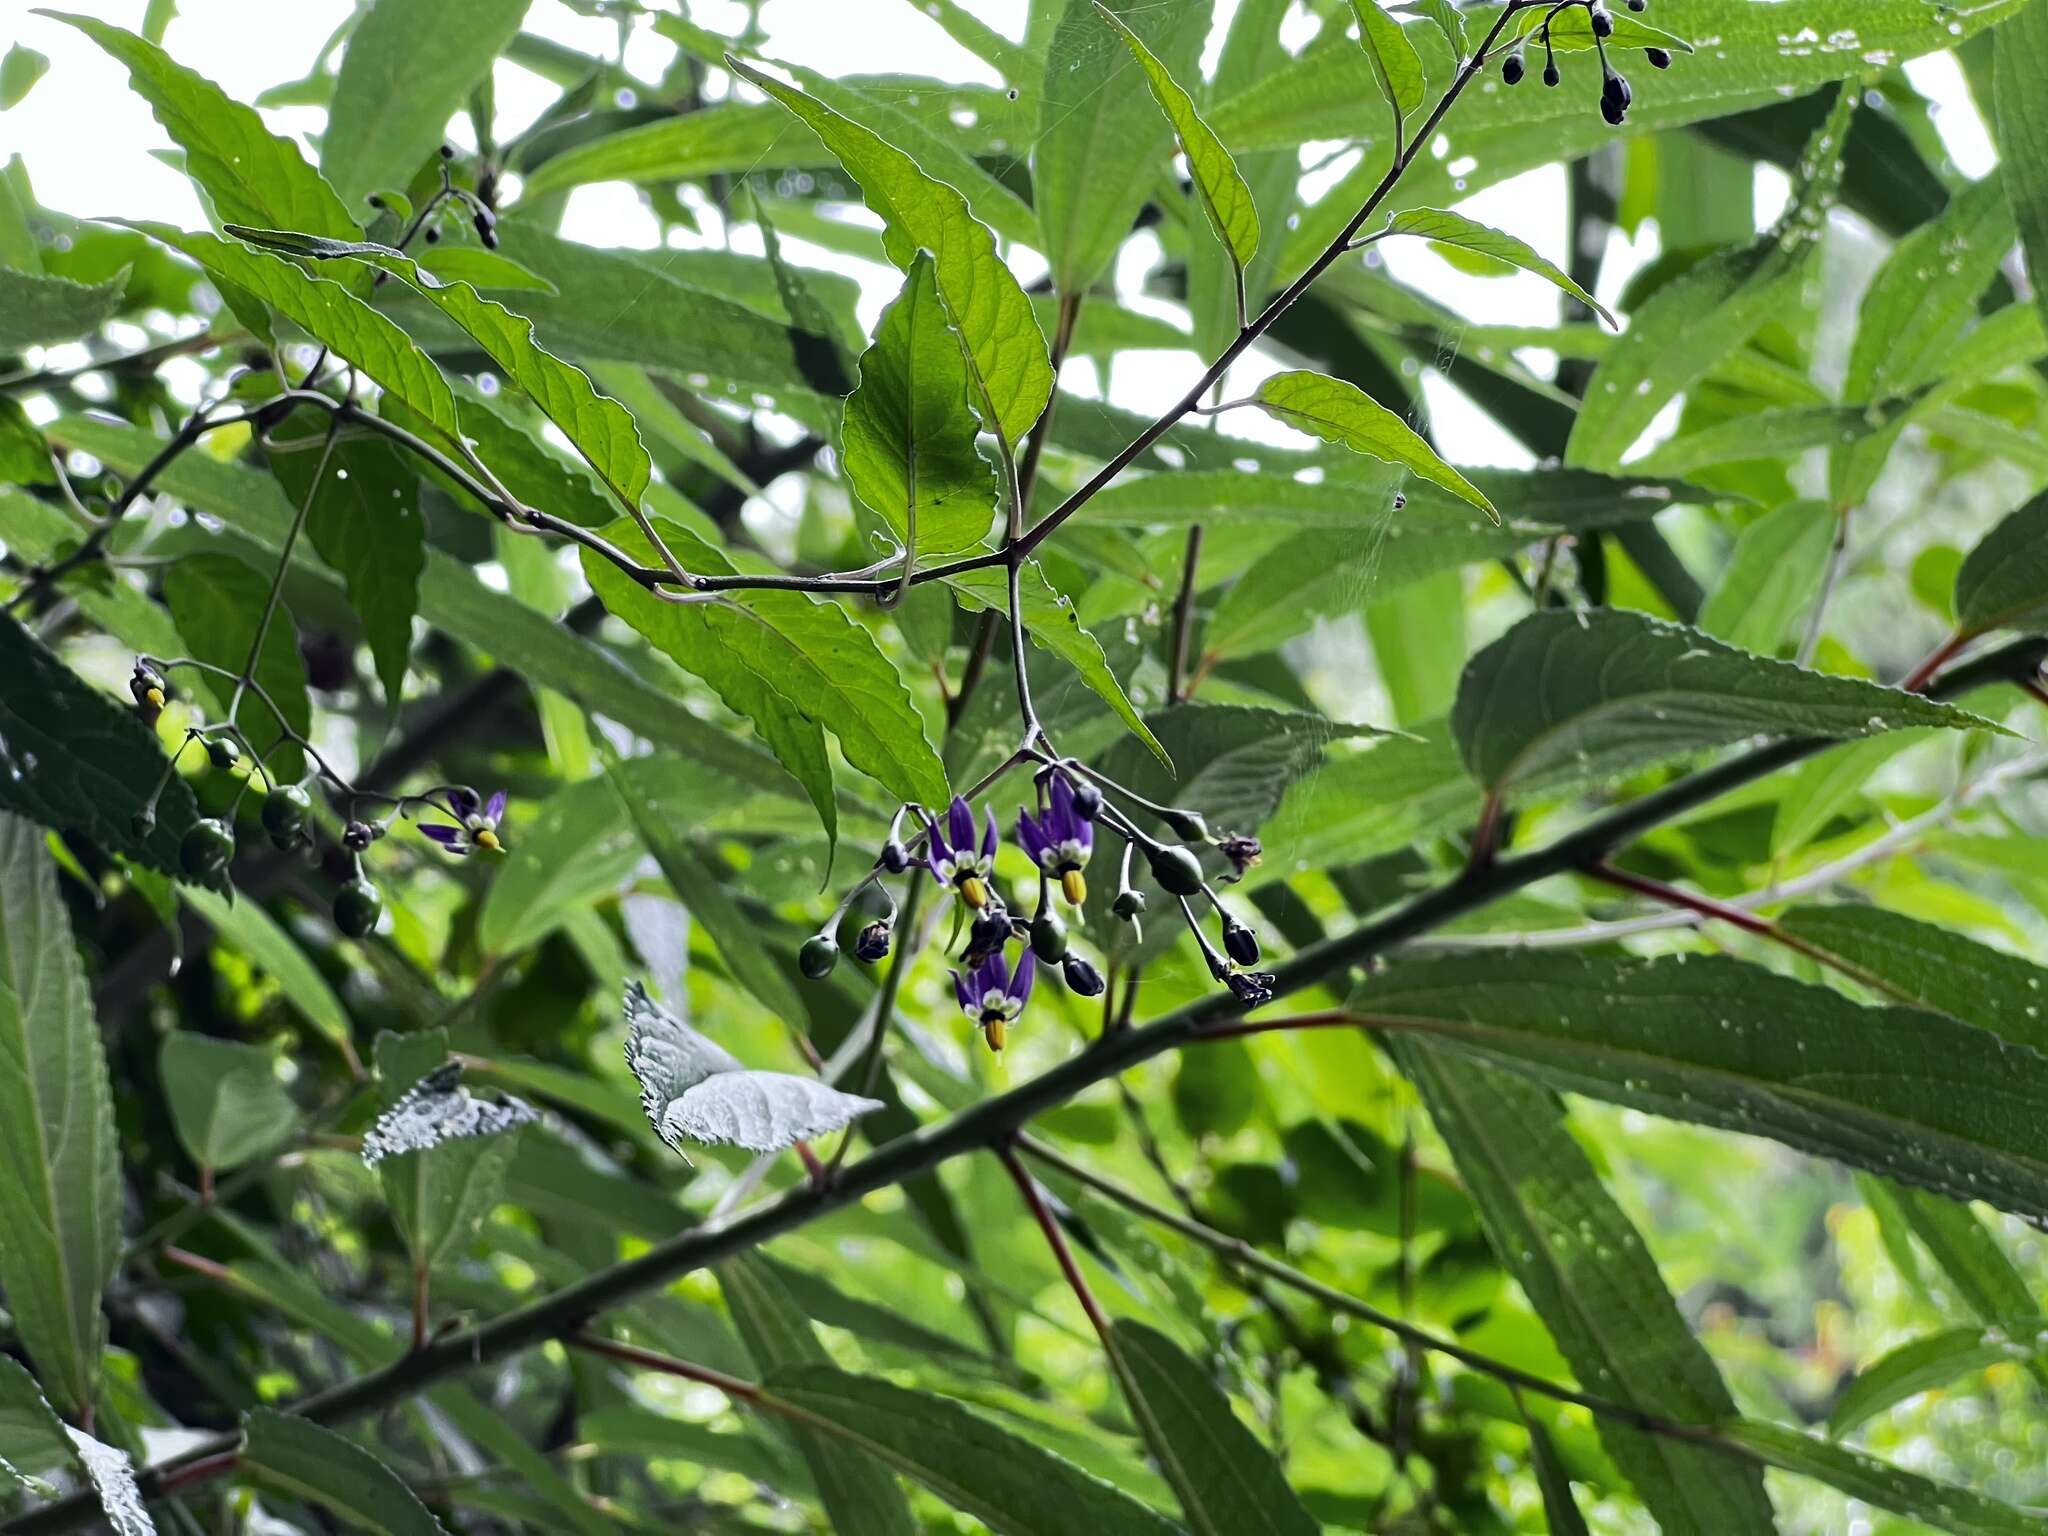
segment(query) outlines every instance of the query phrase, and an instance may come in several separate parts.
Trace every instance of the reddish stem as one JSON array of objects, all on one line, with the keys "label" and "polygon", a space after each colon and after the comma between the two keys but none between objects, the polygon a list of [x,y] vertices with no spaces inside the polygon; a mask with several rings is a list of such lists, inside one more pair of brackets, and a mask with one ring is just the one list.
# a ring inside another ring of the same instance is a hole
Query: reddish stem
[{"label": "reddish stem", "polygon": [[1092,1325],[1106,1346],[1113,1346],[1110,1321],[1093,1294],[1057,1221],[1028,1171],[1024,1168],[1013,1147],[1007,1144],[997,1148],[997,1153],[1019,1190],[1045,1238],[1063,1274]]},{"label": "reddish stem", "polygon": [[1240,1038],[1269,1033],[1326,1028],[1369,1027],[1371,1021],[1363,1016],[1341,1008],[1258,1020],[1239,1020],[1197,1030],[1191,1037],[1191,1043]]},{"label": "reddish stem", "polygon": [[201,1458],[166,1472],[151,1496],[169,1496],[185,1488],[211,1479],[231,1471],[238,1465],[242,1454],[239,1450],[230,1450]]},{"label": "reddish stem", "polygon": [[1603,861],[1588,866],[1588,873],[1604,882],[1649,898],[1664,905],[1728,923],[1758,936],[1778,940],[1786,938],[1777,925],[1751,911],[1625,870]]},{"label": "reddish stem", "polygon": [[736,1399],[756,1404],[762,1403],[763,1394],[757,1385],[710,1368],[635,1346],[617,1342],[589,1332],[580,1330],[567,1336],[565,1342],[584,1351],[623,1363],[711,1386]]},{"label": "reddish stem", "polygon": [[1900,682],[1899,687],[1905,692],[1920,692],[1932,681],[1936,673],[1975,637],[1959,629],[1950,635]]},{"label": "reddish stem", "polygon": [[190,1252],[174,1245],[166,1244],[161,1251],[163,1257],[168,1261],[181,1267],[186,1268],[222,1284],[235,1285],[239,1283],[237,1278],[229,1268],[215,1261]]}]

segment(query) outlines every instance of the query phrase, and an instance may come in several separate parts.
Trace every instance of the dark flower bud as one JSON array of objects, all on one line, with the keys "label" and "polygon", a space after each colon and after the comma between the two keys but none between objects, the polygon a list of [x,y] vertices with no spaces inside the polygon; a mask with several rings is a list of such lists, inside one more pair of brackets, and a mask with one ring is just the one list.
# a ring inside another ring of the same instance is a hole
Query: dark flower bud
[{"label": "dark flower bud", "polygon": [[1062,963],[1062,978],[1066,986],[1077,995],[1090,998],[1101,995],[1105,988],[1104,980],[1095,967],[1088,961],[1077,954],[1069,954]]},{"label": "dark flower bud", "polygon": [[449,808],[459,820],[481,812],[483,802],[479,792],[468,786],[452,786],[447,793]]},{"label": "dark flower bud", "polygon": [[1611,74],[1606,78],[1603,88],[1601,107],[1603,117],[1610,125],[1619,126],[1624,122],[1627,110],[1632,100],[1632,93],[1626,79],[1618,74]]},{"label": "dark flower bud", "polygon": [[365,937],[375,928],[382,909],[382,896],[373,884],[359,874],[356,878],[346,883],[337,891],[333,907],[333,916],[337,929],[347,937],[358,939]]},{"label": "dark flower bud", "polygon": [[439,228],[430,224],[424,231],[424,239],[429,244],[436,244],[441,240],[441,234]]},{"label": "dark flower bud", "polygon": [[298,785],[284,785],[272,790],[263,803],[260,815],[265,830],[278,848],[288,848],[298,838],[311,811],[311,801],[305,790]]},{"label": "dark flower bud", "polygon": [[980,910],[975,916],[970,927],[967,958],[978,961],[999,950],[1013,935],[1013,923],[1007,908],[992,900],[989,905]]},{"label": "dark flower bud", "polygon": [[1033,920],[1029,928],[1029,940],[1033,953],[1042,961],[1050,963],[1059,961],[1066,955],[1069,941],[1067,927],[1058,915],[1048,907]]},{"label": "dark flower bud", "polygon": [[1542,77],[1545,86],[1554,88],[1560,84],[1561,74],[1553,59],[1546,64]]},{"label": "dark flower bud", "polygon": [[154,803],[143,806],[133,813],[131,820],[131,828],[137,839],[146,839],[154,829],[157,823],[157,815]]},{"label": "dark flower bud", "polygon": [[1647,0],[1625,0],[1629,10],[1633,12],[1640,13],[1646,9],[1647,4]]},{"label": "dark flower bud", "polygon": [[1148,903],[1144,893],[1132,888],[1126,888],[1118,893],[1112,903],[1112,913],[1119,918],[1128,921],[1133,920],[1146,910]]},{"label": "dark flower bud", "polygon": [[886,919],[878,919],[865,926],[857,936],[854,947],[854,953],[857,959],[868,964],[876,964],[888,955],[893,934],[891,925]]},{"label": "dark flower bud", "polygon": [[824,980],[835,969],[839,955],[839,947],[831,935],[819,932],[807,939],[801,948],[799,956],[800,970],[805,977],[814,981]]},{"label": "dark flower bud", "polygon": [[1655,68],[1659,70],[1668,70],[1672,63],[1672,56],[1666,49],[1653,47],[1645,49],[1645,56],[1648,62]]},{"label": "dark flower bud", "polygon": [[214,766],[223,770],[232,769],[241,759],[240,747],[230,738],[223,736],[209,738],[206,743],[207,753]]},{"label": "dark flower bud", "polygon": [[444,160],[452,160],[456,154],[456,150],[452,144],[445,142],[439,147],[439,155]]},{"label": "dark flower bud", "polygon": [[1235,833],[1224,836],[1217,846],[1232,865],[1236,878],[1241,878],[1251,868],[1260,862],[1263,856],[1263,844],[1257,837]]},{"label": "dark flower bud", "polygon": [[1079,781],[1073,790],[1073,810],[1084,820],[1093,821],[1100,812],[1103,798],[1101,789],[1090,781]]},{"label": "dark flower bud", "polygon": [[1226,916],[1222,930],[1224,946],[1231,959],[1241,966],[1251,966],[1256,964],[1260,957],[1260,947],[1256,934],[1252,929],[1230,917]]},{"label": "dark flower bud", "polygon": [[909,867],[909,855],[904,846],[892,838],[881,849],[878,861],[882,867],[891,873],[901,874]]},{"label": "dark flower bud", "polygon": [[1197,812],[1169,808],[1163,819],[1176,836],[1190,842],[1207,842],[1211,837],[1206,822]]},{"label": "dark flower bud", "polygon": [[181,841],[179,854],[181,866],[185,873],[195,878],[205,878],[218,875],[227,868],[235,853],[235,840],[231,830],[220,820],[208,818],[196,822]]},{"label": "dark flower bud", "polygon": [[1249,1007],[1256,1007],[1273,1000],[1276,978],[1272,973],[1235,972],[1226,978],[1227,984],[1235,996]]},{"label": "dark flower bud", "polygon": [[1161,845],[1146,851],[1149,865],[1154,878],[1163,889],[1172,894],[1182,896],[1193,895],[1201,889],[1203,877],[1199,861],[1187,848],[1173,845]]},{"label": "dark flower bud", "polygon": [[351,851],[358,853],[368,848],[376,835],[374,831],[368,824],[358,820],[351,820],[345,826],[342,839],[345,847]]},{"label": "dark flower bud", "polygon": [[1502,64],[1502,78],[1505,84],[1512,86],[1518,85],[1526,76],[1526,63],[1522,52],[1518,49],[1508,54]]},{"label": "dark flower bud", "polygon": [[1589,9],[1589,19],[1595,36],[1602,39],[1610,37],[1613,30],[1613,18],[1604,5],[1594,4]]},{"label": "dark flower bud", "polygon": [[482,243],[489,249],[496,249],[499,244],[495,226],[495,219],[487,209],[479,207],[473,210],[472,221]]},{"label": "dark flower bud", "polygon": [[156,668],[146,662],[138,661],[130,678],[131,694],[146,720],[153,724],[169,696],[168,686]]}]

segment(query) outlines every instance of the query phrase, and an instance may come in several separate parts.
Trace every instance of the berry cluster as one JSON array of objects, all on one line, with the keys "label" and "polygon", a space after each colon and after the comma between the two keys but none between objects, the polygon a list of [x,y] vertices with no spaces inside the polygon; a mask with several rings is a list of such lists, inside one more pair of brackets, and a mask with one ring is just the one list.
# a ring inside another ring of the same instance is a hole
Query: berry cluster
[{"label": "berry cluster", "polygon": [[[1557,17],[1567,10],[1585,8],[1603,72],[1601,111],[1608,124],[1622,126],[1634,96],[1628,81],[1611,63],[1606,45],[1614,30],[1613,16],[1602,0],[1562,0],[1547,12],[1542,22],[1515,44],[1502,63],[1502,80],[1509,86],[1519,85],[1527,73],[1526,53],[1531,37],[1541,42],[1545,52],[1544,85],[1556,88],[1562,77],[1556,59],[1552,28]],[[1673,59],[1668,50],[1654,46],[1643,49],[1651,66],[1661,70],[1670,68]],[[1628,10],[1639,13],[1647,9],[1647,0],[1625,0]]]}]

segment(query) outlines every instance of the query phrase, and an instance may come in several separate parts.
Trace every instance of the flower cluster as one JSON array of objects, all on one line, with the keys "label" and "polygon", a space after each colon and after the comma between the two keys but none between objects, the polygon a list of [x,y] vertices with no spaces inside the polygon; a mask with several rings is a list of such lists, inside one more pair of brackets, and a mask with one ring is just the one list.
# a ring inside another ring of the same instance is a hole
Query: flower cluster
[{"label": "flower cluster", "polygon": [[[1608,124],[1621,127],[1634,97],[1628,80],[1613,66],[1608,53],[1608,41],[1615,31],[1612,14],[1602,0],[1561,0],[1528,35],[1542,42],[1545,53],[1544,84],[1552,88],[1560,84],[1562,77],[1556,58],[1552,27],[1559,14],[1572,9],[1585,8],[1603,74],[1601,112]],[[1526,77],[1528,36],[1517,42],[1502,62],[1502,80],[1509,86],[1518,85]],[[1657,70],[1669,69],[1673,59],[1665,48],[1648,46],[1643,49],[1647,61]],[[1628,10],[1639,13],[1647,9],[1647,0],[1625,0]]]}]

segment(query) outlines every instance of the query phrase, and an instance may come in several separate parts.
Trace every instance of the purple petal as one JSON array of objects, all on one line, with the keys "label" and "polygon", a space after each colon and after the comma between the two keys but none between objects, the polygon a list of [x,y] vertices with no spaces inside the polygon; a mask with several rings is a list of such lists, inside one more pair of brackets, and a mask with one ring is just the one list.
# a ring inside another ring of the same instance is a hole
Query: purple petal
[{"label": "purple petal", "polygon": [[984,958],[975,971],[972,979],[973,991],[978,1000],[990,993],[1004,990],[1007,980],[1000,947]]},{"label": "purple petal", "polygon": [[1074,797],[1071,783],[1063,773],[1055,773],[1052,778],[1050,795],[1051,815],[1056,831],[1055,835],[1062,838],[1072,835],[1067,829],[1077,818],[1073,811]]},{"label": "purple petal", "polygon": [[984,859],[993,860],[997,850],[999,836],[996,818],[992,808],[985,805],[985,829],[981,845],[981,854]]},{"label": "purple petal", "polygon": [[1021,950],[1019,958],[1009,980],[1008,993],[1021,1004],[1029,997],[1035,979],[1036,959],[1033,950],[1027,945]]},{"label": "purple petal", "polygon": [[976,1011],[969,981],[957,969],[949,972],[952,980],[956,998],[962,1010],[971,1013]]},{"label": "purple petal", "polygon": [[949,807],[947,814],[947,830],[952,849],[964,852],[973,848],[975,836],[975,826],[971,808],[963,798],[956,796]]},{"label": "purple petal", "polygon": [[1017,823],[1017,838],[1020,845],[1035,864],[1049,845],[1048,838],[1035,818],[1021,807]]},{"label": "purple petal", "polygon": [[418,829],[422,835],[445,847],[454,848],[460,846],[464,838],[463,829],[437,824],[421,824]]},{"label": "purple petal", "polygon": [[951,857],[952,850],[935,821],[928,816],[923,816],[927,837],[926,862],[936,878],[944,879],[940,866],[942,861]]},{"label": "purple petal", "polygon": [[494,826],[502,818],[507,805],[507,793],[499,789],[491,795],[484,808],[483,814]]},{"label": "purple petal", "polygon": [[1094,837],[1094,824],[1077,816],[1074,819],[1074,827],[1071,835],[1084,852],[1092,852]]}]

